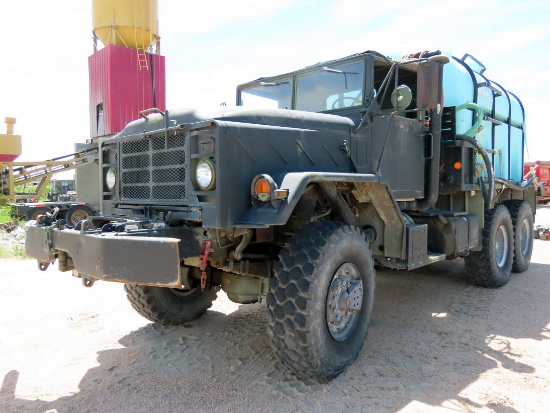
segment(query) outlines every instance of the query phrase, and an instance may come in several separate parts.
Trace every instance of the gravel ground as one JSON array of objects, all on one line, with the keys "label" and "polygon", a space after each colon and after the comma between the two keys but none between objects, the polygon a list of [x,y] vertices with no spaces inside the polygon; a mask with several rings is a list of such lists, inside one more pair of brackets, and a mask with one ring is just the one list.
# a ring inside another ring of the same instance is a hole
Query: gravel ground
[{"label": "gravel ground", "polygon": [[[0,260],[0,412],[321,412],[547,412],[550,402],[550,241],[536,240],[532,263],[528,272],[513,275],[508,285],[496,290],[473,287],[466,280],[463,260],[459,259],[408,272],[381,270],[377,272],[376,301],[369,336],[358,360],[333,382],[323,385],[297,380],[275,361],[267,344],[265,308],[259,304],[241,306],[230,302],[223,293],[204,317],[182,327],[165,328],[150,323],[132,310],[120,285],[98,282],[91,288],[83,288],[79,280],[52,268],[42,274],[32,260]],[[536,223],[550,224],[550,207],[541,207]]]}]

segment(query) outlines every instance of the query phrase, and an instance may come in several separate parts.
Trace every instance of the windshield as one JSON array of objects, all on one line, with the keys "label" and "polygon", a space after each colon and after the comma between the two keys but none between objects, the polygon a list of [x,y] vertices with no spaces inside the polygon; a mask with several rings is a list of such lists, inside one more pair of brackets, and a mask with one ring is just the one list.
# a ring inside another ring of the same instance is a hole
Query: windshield
[{"label": "windshield", "polygon": [[297,86],[296,109],[316,112],[357,106],[361,106],[363,102],[364,68],[364,61],[355,63],[321,68],[319,71],[297,77]]},{"label": "windshield", "polygon": [[259,85],[251,88],[243,89],[241,92],[241,105],[244,106],[259,108],[269,108],[290,109],[292,104],[292,96],[293,82],[292,78],[275,81],[270,81],[260,82]]},{"label": "windshield", "polygon": [[[344,64],[336,64],[319,68],[314,72],[292,76],[266,79],[254,82],[253,86],[244,88],[239,90],[239,104],[246,107],[280,109],[294,109],[315,112],[320,112],[362,106],[365,74],[365,61]],[[295,102],[293,102],[293,89],[296,81]]]}]

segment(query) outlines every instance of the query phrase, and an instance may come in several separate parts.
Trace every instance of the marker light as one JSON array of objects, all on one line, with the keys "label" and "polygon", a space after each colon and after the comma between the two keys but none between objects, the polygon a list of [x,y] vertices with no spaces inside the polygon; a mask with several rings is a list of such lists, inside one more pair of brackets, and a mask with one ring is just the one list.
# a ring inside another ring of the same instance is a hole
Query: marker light
[{"label": "marker light", "polygon": [[261,178],[257,180],[255,187],[255,191],[258,198],[262,201],[266,201],[270,199],[271,195],[271,188],[270,184],[266,178]]}]

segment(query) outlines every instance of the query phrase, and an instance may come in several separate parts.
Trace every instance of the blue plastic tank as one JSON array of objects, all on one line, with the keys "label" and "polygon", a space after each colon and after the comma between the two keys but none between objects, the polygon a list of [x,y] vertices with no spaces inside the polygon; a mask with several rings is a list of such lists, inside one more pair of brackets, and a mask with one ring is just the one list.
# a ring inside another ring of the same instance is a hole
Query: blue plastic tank
[{"label": "blue plastic tank", "polygon": [[[443,89],[445,106],[459,106],[465,103],[475,103],[483,109],[484,117],[482,124],[482,130],[474,137],[492,154],[495,176],[504,179],[514,182],[520,182],[523,177],[523,167],[525,136],[525,114],[523,106],[518,97],[497,83],[488,79],[484,74],[485,68],[482,64],[470,55],[466,55],[461,59],[449,55],[450,61],[444,67]],[[456,112],[456,134],[464,134],[472,127],[476,119],[474,111],[469,109],[464,109]]]}]

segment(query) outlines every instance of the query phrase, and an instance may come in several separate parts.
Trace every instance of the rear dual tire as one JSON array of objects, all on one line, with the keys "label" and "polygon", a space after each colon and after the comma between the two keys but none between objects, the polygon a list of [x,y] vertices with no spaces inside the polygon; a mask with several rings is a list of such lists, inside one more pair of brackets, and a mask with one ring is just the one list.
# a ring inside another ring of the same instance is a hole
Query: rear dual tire
[{"label": "rear dual tire", "polygon": [[466,267],[471,281],[476,285],[491,288],[503,287],[509,280],[512,271],[517,272],[523,272],[527,270],[531,259],[533,244],[533,216],[531,208],[527,202],[519,200],[512,200],[496,206],[493,210],[485,210],[484,225],[481,235],[481,241],[482,247],[481,251],[471,252],[465,259]]},{"label": "rear dual tire", "polygon": [[514,258],[512,268],[512,272],[520,273],[526,271],[530,265],[534,241],[534,221],[532,209],[527,202],[519,200],[504,201],[504,203],[510,212],[514,234]]},{"label": "rear dual tire", "polygon": [[476,285],[489,288],[496,288],[504,286],[509,280],[513,261],[513,235],[512,220],[507,207],[501,204],[490,210],[485,210],[484,224],[481,234],[482,251],[471,252],[465,259],[466,267],[470,280]]}]

